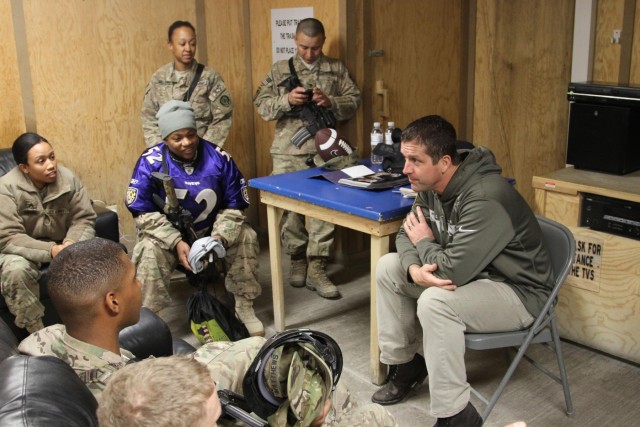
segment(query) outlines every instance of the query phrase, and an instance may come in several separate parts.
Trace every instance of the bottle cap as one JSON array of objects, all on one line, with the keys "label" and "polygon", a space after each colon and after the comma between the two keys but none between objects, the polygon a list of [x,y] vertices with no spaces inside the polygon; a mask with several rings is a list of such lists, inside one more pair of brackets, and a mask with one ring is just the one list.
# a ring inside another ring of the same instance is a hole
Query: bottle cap
[{"label": "bottle cap", "polygon": [[380,126],[380,122],[375,122],[373,123],[374,127],[378,127]]},{"label": "bottle cap", "polygon": [[395,123],[393,121],[389,121],[388,123],[388,127],[395,127]]}]

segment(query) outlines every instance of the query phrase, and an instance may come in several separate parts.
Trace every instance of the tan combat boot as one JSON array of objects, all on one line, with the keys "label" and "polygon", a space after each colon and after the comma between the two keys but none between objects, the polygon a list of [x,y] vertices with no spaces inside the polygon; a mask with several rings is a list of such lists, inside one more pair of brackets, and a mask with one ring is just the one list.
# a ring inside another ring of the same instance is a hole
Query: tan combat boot
[{"label": "tan combat boot", "polygon": [[241,296],[235,295],[235,311],[238,318],[245,326],[251,336],[263,336],[265,335],[263,323],[256,317],[253,307],[253,300],[250,300]]},{"label": "tan combat boot", "polygon": [[295,259],[291,258],[290,274],[289,279],[289,284],[294,287],[304,287],[306,283],[307,273],[307,266],[308,268],[307,260],[305,256],[300,259]]},{"label": "tan combat boot", "polygon": [[340,297],[340,294],[337,288],[330,280],[327,276],[326,272],[327,258],[325,257],[314,257],[310,259],[307,275],[306,287],[311,290],[315,290],[321,297],[329,299],[335,299]]}]

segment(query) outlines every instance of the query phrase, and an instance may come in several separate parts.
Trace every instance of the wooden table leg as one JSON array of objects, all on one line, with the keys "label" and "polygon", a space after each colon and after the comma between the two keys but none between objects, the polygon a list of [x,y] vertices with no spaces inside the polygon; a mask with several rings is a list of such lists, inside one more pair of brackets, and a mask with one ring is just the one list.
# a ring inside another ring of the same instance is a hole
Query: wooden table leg
[{"label": "wooden table leg", "polygon": [[390,236],[377,237],[371,234],[371,259],[370,308],[371,312],[370,317],[370,371],[371,381],[377,385],[381,385],[385,379],[386,375],[386,365],[380,364],[380,352],[378,342],[377,309],[377,298],[376,277],[375,273],[377,264],[380,257],[389,252],[389,246]]},{"label": "wooden table leg", "polygon": [[276,332],[284,331],[285,326],[284,293],[284,288],[282,266],[280,231],[280,222],[283,215],[283,210],[271,205],[267,205],[267,217],[269,244],[273,303],[274,325]]}]

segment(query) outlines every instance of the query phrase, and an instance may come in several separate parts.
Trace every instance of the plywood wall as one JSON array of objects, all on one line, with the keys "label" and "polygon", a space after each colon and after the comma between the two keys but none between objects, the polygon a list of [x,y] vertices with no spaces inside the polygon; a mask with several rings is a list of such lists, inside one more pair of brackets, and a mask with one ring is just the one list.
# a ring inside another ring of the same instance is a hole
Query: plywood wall
[{"label": "plywood wall", "polygon": [[630,79],[629,81],[631,84],[640,86],[640,2],[636,2],[636,7],[634,15],[634,31],[632,37],[632,52],[630,68]]},{"label": "plywood wall", "polygon": [[0,0],[0,28],[3,28],[3,41],[0,46],[0,148],[10,147],[17,136],[25,131],[25,124],[22,93],[20,86],[16,41],[13,23],[11,4],[10,0]]},{"label": "plywood wall", "polygon": [[[373,49],[384,52],[382,56],[369,58],[371,77],[365,89],[365,110],[370,115],[366,117],[366,125],[369,130],[373,121],[394,121],[398,127],[405,128],[411,121],[430,114],[439,114],[451,122],[460,130],[461,104],[461,82],[466,81],[463,76],[466,71],[461,69],[462,49],[462,1],[441,0],[425,2],[392,2],[384,0],[372,1],[369,37],[365,42],[365,51]],[[376,94],[374,84],[378,80],[387,92],[389,110],[385,117],[382,113],[383,96]],[[437,15],[444,19],[433,19]]]},{"label": "plywood wall", "polygon": [[[207,64],[218,69],[229,86],[235,101],[234,123],[227,147],[247,178],[271,173],[270,148],[275,124],[263,121],[256,113],[251,100],[258,84],[271,67],[270,9],[314,6],[314,15],[325,23],[328,37],[324,52],[345,60],[364,94],[362,111],[373,111],[376,96],[370,92],[378,77],[392,85],[393,118],[402,123],[416,114],[404,111],[410,106],[433,107],[460,124],[465,110],[462,87],[468,70],[452,68],[453,57],[462,57],[465,48],[477,51],[472,61],[473,133],[469,138],[494,150],[507,175],[516,177],[519,191],[531,202],[531,176],[564,166],[567,118],[566,87],[569,77],[574,1],[524,1],[491,0],[424,3],[420,1],[308,0],[135,0],[0,0],[0,23],[5,31],[0,51],[0,147],[8,147],[21,132],[34,129],[51,140],[62,162],[77,172],[93,197],[118,206],[124,235],[133,239],[133,223],[122,202],[133,164],[144,147],[139,115],[145,85],[154,70],[173,59],[166,47],[167,25],[178,19],[192,21],[205,42],[199,45],[198,57],[207,56]],[[594,79],[613,80],[620,74],[621,60],[608,39],[611,28],[628,21],[630,0],[598,0],[597,35],[594,58]],[[475,46],[464,46],[465,41],[433,38],[428,46],[405,34],[464,32],[458,26],[475,23]],[[630,66],[630,81],[640,85],[640,12],[635,7],[635,31],[623,32],[623,37],[633,37]],[[354,144],[363,147],[373,117],[359,114],[347,130],[358,136]],[[382,46],[388,53],[389,69],[378,75],[365,49]],[[434,88],[426,93],[417,93],[411,89],[426,79]],[[476,10],[467,24],[461,17],[469,10]],[[400,68],[406,70],[408,77],[398,77]],[[20,84],[29,81],[26,91]]]},{"label": "plywood wall", "polygon": [[[249,16],[249,0],[209,0],[204,3],[206,29],[207,65],[217,70],[223,78],[231,94],[234,106],[232,127],[224,147],[232,156],[247,180],[255,176],[256,166],[256,154],[254,140],[253,113],[254,109],[252,101],[253,89],[251,82],[251,46],[249,42],[250,27]],[[250,221],[255,225],[257,220],[259,201],[255,192],[250,191],[251,205],[248,214]]]},{"label": "plywood wall", "polygon": [[[594,58],[593,79],[598,81],[609,82],[617,82],[620,74],[621,48],[622,44],[613,44],[611,40],[612,29],[623,29],[623,24],[624,6],[625,0],[598,0],[597,5],[596,32],[594,51]],[[623,31],[623,37],[628,35]]]},{"label": "plywood wall", "polygon": [[474,99],[473,142],[477,145],[484,145],[493,150],[505,176],[515,178],[519,191],[533,207],[533,193],[531,182],[533,176],[563,167],[565,163],[568,107],[566,91],[570,78],[571,48],[573,21],[573,2],[558,2],[554,0],[544,0],[533,2],[520,2],[488,0],[477,3],[476,28],[475,87]]},{"label": "plywood wall", "polygon": [[108,204],[117,204],[123,231],[126,236],[133,237],[133,222],[122,202],[135,161],[144,148],[140,118],[140,110],[145,85],[155,69],[173,59],[166,48],[166,32],[170,23],[177,19],[193,19],[195,15],[195,2],[184,2],[141,0],[133,2],[126,0],[61,0],[53,2],[25,0],[24,13],[38,132],[51,141],[61,162],[72,168],[86,185],[92,198],[104,200]]}]

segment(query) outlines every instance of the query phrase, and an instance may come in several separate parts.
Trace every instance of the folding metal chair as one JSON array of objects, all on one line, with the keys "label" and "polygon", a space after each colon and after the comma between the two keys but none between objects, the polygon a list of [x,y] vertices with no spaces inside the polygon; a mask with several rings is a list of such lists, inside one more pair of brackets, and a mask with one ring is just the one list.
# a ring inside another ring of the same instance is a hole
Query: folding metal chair
[{"label": "folding metal chair", "polygon": [[[518,349],[507,371],[490,400],[485,399],[476,389],[471,388],[472,393],[487,405],[482,415],[485,422],[523,357],[548,376],[563,386],[566,405],[566,412],[569,417],[573,416],[573,409],[555,316],[554,308],[559,290],[566,278],[572,266],[576,248],[575,240],[571,232],[563,225],[546,218],[537,216],[538,221],[541,227],[544,241],[549,252],[555,279],[553,289],[540,314],[529,328],[517,331],[496,333],[465,333],[465,344],[468,349],[481,350],[501,348],[511,348]],[[531,343],[543,343],[556,354],[560,377],[528,357],[525,353]]]}]

